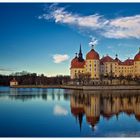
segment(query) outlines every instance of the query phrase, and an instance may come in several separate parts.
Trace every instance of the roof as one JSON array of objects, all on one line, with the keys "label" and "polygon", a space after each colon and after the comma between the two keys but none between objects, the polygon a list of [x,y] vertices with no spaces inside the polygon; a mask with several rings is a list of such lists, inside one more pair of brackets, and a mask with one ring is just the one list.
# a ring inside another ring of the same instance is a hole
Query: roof
[{"label": "roof", "polygon": [[140,61],[140,49],[139,52],[135,55],[134,60],[135,61]]},{"label": "roof", "polygon": [[112,57],[111,59],[111,57],[107,55],[108,56],[102,57],[100,61],[102,62],[100,63],[109,62],[113,62],[114,61]]},{"label": "roof", "polygon": [[116,57],[114,60],[114,62],[122,63],[121,62],[121,60]]},{"label": "roof", "polygon": [[10,81],[11,82],[17,82],[17,80],[15,78]]},{"label": "roof", "polygon": [[86,58],[87,59],[97,59],[98,61],[99,57],[99,54],[93,49],[92,49],[87,53]]},{"label": "roof", "polygon": [[123,62],[119,62],[119,66],[120,65],[130,66],[134,64],[134,60],[133,59],[129,59],[129,58]]},{"label": "roof", "polygon": [[75,57],[71,62],[71,68],[84,68],[85,64],[85,60],[82,61],[82,62],[77,59],[79,58]]}]

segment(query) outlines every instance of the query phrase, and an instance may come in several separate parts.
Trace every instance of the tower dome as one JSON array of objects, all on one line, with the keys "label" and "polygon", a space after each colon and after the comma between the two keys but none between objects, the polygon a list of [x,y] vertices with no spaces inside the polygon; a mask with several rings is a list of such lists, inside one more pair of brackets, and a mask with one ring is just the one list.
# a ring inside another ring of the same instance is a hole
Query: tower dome
[{"label": "tower dome", "polygon": [[75,58],[73,58],[71,62],[71,66],[75,64],[78,60],[77,53],[76,54]]},{"label": "tower dome", "polygon": [[99,54],[93,49],[92,49],[87,53],[86,58],[87,59],[95,59],[99,60]]},{"label": "tower dome", "polygon": [[135,55],[134,60],[135,61],[140,61],[140,49],[139,47],[139,52]]},{"label": "tower dome", "polygon": [[81,63],[79,60],[77,56],[71,61],[71,68],[84,68],[85,63],[84,59]]}]

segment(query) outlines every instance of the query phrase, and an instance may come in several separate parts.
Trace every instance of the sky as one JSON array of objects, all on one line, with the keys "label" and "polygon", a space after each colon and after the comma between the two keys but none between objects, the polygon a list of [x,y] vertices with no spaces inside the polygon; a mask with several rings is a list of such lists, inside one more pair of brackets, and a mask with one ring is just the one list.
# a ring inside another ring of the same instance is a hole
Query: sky
[{"label": "sky", "polygon": [[89,44],[92,43],[92,39],[96,39],[95,50],[99,53],[100,57],[107,55],[107,54],[114,58],[115,58],[116,53],[121,60],[125,60],[129,57],[133,59],[139,49],[140,45],[140,3],[72,3],[0,3],[0,74],[8,74],[25,70],[25,71],[38,73],[39,74],[43,74],[47,76],[64,75],[70,75],[70,61],[75,57],[75,53],[79,51],[79,47],[81,43],[84,59],[86,54],[91,48]]}]

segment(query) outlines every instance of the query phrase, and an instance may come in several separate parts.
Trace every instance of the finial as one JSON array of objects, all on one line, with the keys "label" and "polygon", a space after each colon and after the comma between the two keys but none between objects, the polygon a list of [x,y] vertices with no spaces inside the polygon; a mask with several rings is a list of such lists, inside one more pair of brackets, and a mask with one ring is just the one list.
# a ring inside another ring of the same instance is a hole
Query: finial
[{"label": "finial", "polygon": [[139,54],[140,52],[140,46],[139,48]]},{"label": "finial", "polygon": [[93,44],[92,44],[91,47],[93,50],[95,45]]},{"label": "finial", "polygon": [[76,56],[74,57],[77,57],[77,53],[75,53]]},{"label": "finial", "polygon": [[116,53],[116,58],[118,58],[118,55]]}]

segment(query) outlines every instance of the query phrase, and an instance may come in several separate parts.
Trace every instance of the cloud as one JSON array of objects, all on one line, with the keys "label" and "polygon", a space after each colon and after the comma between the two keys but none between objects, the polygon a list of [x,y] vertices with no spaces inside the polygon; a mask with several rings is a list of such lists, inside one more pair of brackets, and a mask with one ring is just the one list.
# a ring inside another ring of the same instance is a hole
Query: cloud
[{"label": "cloud", "polygon": [[52,19],[57,23],[61,23],[70,25],[74,25],[79,27],[92,28],[94,31],[94,29],[98,29],[102,28],[105,24],[107,24],[108,21],[107,20],[103,18],[103,16],[96,14],[91,15],[87,16],[81,16],[77,14],[73,14],[69,12],[66,11],[64,7],[56,7],[56,5],[54,6],[50,6],[48,9],[49,12],[41,15],[37,18],[41,19],[45,19],[47,20]]},{"label": "cloud", "polygon": [[112,38],[135,38],[139,39],[140,37],[140,28],[139,30],[140,24],[140,15],[134,15],[136,16],[122,17],[116,19],[112,19],[109,23],[109,25],[107,29],[103,34],[105,37]]},{"label": "cloud", "polygon": [[0,71],[3,72],[7,72],[14,71],[12,69],[8,68],[0,68]]},{"label": "cloud", "polygon": [[108,38],[120,39],[125,38],[133,38],[140,39],[140,15],[136,15],[124,17],[121,17],[113,19],[107,19],[102,15],[97,14],[99,13],[83,16],[84,15],[74,14],[73,13],[66,11],[67,10],[63,7],[58,7],[58,5],[54,5],[54,4],[50,6],[46,12],[38,17],[40,19],[50,20],[54,20],[56,24],[57,23],[64,24],[78,27],[78,29],[85,29],[85,28],[92,32],[95,31],[100,35],[105,37]]},{"label": "cloud", "polygon": [[68,111],[63,107],[59,105],[55,105],[54,110],[54,115],[65,116],[68,114]]},{"label": "cloud", "polygon": [[69,59],[69,56],[67,54],[61,55],[63,54],[57,54],[53,55],[53,57],[54,63],[60,63]]}]

